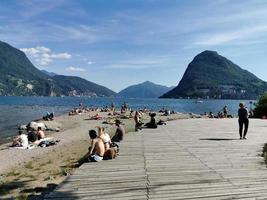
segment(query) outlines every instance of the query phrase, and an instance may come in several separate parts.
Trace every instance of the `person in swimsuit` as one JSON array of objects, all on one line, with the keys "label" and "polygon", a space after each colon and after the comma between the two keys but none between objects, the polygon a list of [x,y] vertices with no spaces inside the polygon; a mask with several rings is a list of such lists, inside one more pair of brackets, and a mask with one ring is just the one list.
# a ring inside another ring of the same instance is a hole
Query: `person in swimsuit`
[{"label": "person in swimsuit", "polygon": [[37,130],[37,134],[38,140],[43,139],[45,138],[45,134],[43,130],[42,131],[41,127],[38,127]]},{"label": "person in swimsuit", "polygon": [[106,130],[102,127],[98,127],[98,137],[102,139],[104,143],[105,147],[105,150],[109,149],[110,147],[111,140],[109,134],[104,131]]},{"label": "person in swimsuit", "polygon": [[140,129],[141,131],[143,123],[141,122],[140,117],[140,113],[137,111],[136,111],[134,116],[135,126],[135,131],[138,131]]},{"label": "person in swimsuit", "polygon": [[91,147],[90,145],[89,150],[88,155],[89,153],[88,161],[94,162],[98,162],[102,160],[103,160],[104,152],[105,152],[105,148],[103,140],[101,138],[97,137],[97,134],[95,130],[91,130],[90,129],[89,134],[91,141]]}]

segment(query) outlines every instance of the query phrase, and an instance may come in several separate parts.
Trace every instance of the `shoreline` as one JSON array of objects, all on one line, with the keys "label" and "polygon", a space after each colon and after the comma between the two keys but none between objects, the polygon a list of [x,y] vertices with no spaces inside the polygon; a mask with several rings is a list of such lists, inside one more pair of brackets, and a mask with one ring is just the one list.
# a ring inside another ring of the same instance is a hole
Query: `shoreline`
[{"label": "shoreline", "polygon": [[[30,150],[26,150],[11,148],[7,148],[9,143],[0,145],[0,160],[2,164],[0,166],[0,183],[3,189],[0,191],[0,195],[7,194],[16,196],[31,195],[40,195],[49,188],[48,186],[52,184],[56,185],[62,182],[75,168],[75,164],[82,156],[86,154],[89,144],[88,129],[96,129],[97,126],[105,127],[107,132],[112,136],[115,132],[115,126],[101,123],[105,120],[88,120],[89,116],[88,115],[92,116],[98,112],[93,111],[73,116],[63,115],[56,117],[54,121],[62,123],[63,129],[59,132],[51,132],[48,136],[61,141],[56,145],[44,148],[38,147]],[[134,132],[134,121],[132,118],[128,119],[122,119],[117,116],[108,116],[108,112],[99,112],[99,114],[107,119],[113,119],[117,118],[121,120],[124,125],[127,132]],[[190,118],[190,114],[184,114],[180,113],[169,116],[161,116],[157,115],[157,121],[159,118],[166,120],[186,119]],[[18,182],[27,182],[27,184],[23,184],[18,187],[13,186]],[[144,122],[150,121],[148,115],[146,115],[142,118]],[[37,188],[43,188],[44,191],[34,190]]]}]

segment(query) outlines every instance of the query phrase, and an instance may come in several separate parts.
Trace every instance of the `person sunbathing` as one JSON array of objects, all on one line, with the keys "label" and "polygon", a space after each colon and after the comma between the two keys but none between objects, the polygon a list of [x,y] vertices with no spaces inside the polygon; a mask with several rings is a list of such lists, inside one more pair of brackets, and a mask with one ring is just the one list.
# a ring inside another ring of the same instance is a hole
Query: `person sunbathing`
[{"label": "person sunbathing", "polygon": [[97,134],[95,130],[91,130],[90,129],[89,134],[91,141],[91,146],[89,148],[89,153],[88,151],[89,156],[88,157],[88,161],[94,162],[98,162],[102,160],[103,160],[104,152],[105,152],[105,148],[103,140],[101,138],[97,137]]},{"label": "person sunbathing", "polygon": [[97,114],[91,117],[90,119],[93,120],[102,120],[104,118],[102,117],[97,113]]},{"label": "person sunbathing", "polygon": [[15,147],[22,147],[27,148],[28,144],[28,139],[26,134],[22,134],[24,133],[21,131],[19,131],[18,134],[18,136],[14,139],[12,145],[10,146]]},{"label": "person sunbathing", "polygon": [[138,131],[140,129],[141,131],[143,123],[141,122],[140,118],[140,114],[137,110],[135,113],[134,119],[135,123],[135,131]]},{"label": "person sunbathing", "polygon": [[109,134],[104,131],[106,130],[102,127],[98,127],[98,137],[102,139],[104,143],[105,149],[106,150],[110,148],[111,139],[110,138]]},{"label": "person sunbathing", "polygon": [[115,120],[115,124],[117,127],[115,134],[112,138],[111,141],[114,142],[118,142],[122,141],[125,134],[125,132],[124,128],[121,124],[120,120]]},{"label": "person sunbathing", "polygon": [[38,140],[43,139],[45,138],[45,134],[44,131],[42,131],[41,127],[38,127],[37,130],[37,134]]}]

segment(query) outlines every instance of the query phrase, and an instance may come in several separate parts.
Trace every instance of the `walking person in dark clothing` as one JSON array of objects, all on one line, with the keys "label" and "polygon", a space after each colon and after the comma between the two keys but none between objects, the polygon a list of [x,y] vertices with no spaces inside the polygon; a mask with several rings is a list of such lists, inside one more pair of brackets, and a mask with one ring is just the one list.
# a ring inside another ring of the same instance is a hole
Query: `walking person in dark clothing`
[{"label": "walking person in dark clothing", "polygon": [[[249,123],[248,116],[248,112],[246,108],[245,108],[243,103],[240,103],[239,106],[240,107],[238,111],[239,120],[238,118],[239,126],[239,131],[240,139],[246,139],[246,135],[248,130]],[[243,125],[245,126],[243,136],[242,138],[243,126]]]}]

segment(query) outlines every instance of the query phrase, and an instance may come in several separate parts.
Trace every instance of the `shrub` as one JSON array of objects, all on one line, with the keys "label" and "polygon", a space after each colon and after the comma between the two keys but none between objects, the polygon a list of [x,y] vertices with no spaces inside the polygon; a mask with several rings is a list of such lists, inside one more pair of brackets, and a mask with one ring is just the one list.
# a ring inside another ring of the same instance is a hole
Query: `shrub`
[{"label": "shrub", "polygon": [[267,117],[267,92],[266,92],[261,96],[260,97],[257,103],[256,102],[256,106],[254,110],[254,116],[258,118],[262,118],[263,116]]}]

